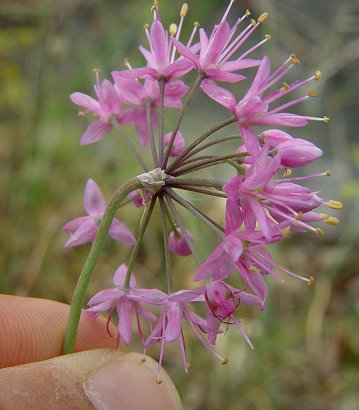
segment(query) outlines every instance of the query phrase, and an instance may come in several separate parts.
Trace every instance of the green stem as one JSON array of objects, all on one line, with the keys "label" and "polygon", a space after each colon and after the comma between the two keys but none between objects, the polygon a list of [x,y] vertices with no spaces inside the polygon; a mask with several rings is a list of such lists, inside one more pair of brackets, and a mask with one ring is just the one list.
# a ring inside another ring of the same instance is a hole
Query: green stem
[{"label": "green stem", "polygon": [[184,161],[196,154],[212,146],[216,145],[221,144],[224,142],[242,139],[241,135],[236,134],[238,135],[232,135],[221,138],[215,140],[198,147],[187,154],[183,159],[183,161]]},{"label": "green stem", "polygon": [[124,199],[131,192],[142,187],[140,180],[136,177],[131,179],[119,187],[112,197],[102,218],[94,241],[92,245],[76,286],[72,300],[65,338],[64,345],[64,354],[72,353],[74,346],[82,308],[84,304],[85,293],[93,270],[95,266],[103,248],[105,240],[116,212]]},{"label": "green stem", "polygon": [[211,135],[217,131],[221,129],[230,124],[234,123],[237,119],[236,117],[231,117],[213,127],[205,133],[203,134],[199,137],[191,144],[190,144],[178,158],[168,166],[166,170],[166,174],[170,174],[172,170],[176,169],[177,166],[180,166],[181,163],[184,158],[203,141]]},{"label": "green stem", "polygon": [[163,160],[164,152],[163,144],[164,128],[164,96],[165,82],[166,81],[162,80],[158,83],[160,83],[160,94],[159,115],[159,151],[159,164],[162,164]]},{"label": "green stem", "polygon": [[164,249],[165,259],[166,272],[167,282],[167,286],[168,294],[172,293],[173,291],[173,278],[171,268],[171,258],[169,249],[168,244],[168,237],[167,220],[166,207],[164,199],[162,195],[160,195],[159,198],[161,213],[162,222],[163,238]]},{"label": "green stem", "polygon": [[159,165],[155,142],[153,132],[151,117],[151,104],[152,103],[148,102],[145,104],[146,112],[146,117],[147,125],[149,136],[151,151],[154,164],[155,167],[158,167]]},{"label": "green stem", "polygon": [[224,183],[214,179],[189,178],[172,178],[171,180],[169,177],[166,181],[166,185],[169,186],[184,185],[192,186],[205,187],[216,188],[222,190]]},{"label": "green stem", "polygon": [[200,161],[197,163],[186,165],[188,166],[181,167],[177,169],[171,173],[171,176],[177,176],[190,172],[194,171],[198,169],[220,163],[224,162],[231,159],[238,159],[242,157],[246,156],[249,154],[247,152],[243,152],[245,153],[227,155],[225,156],[215,156],[212,158],[206,160]]},{"label": "green stem", "polygon": [[178,203],[194,215],[203,222],[209,227],[215,231],[218,236],[222,239],[223,239],[224,234],[224,230],[222,226],[221,226],[206,215],[197,208],[184,199],[176,193],[171,189],[169,188],[165,188],[165,191]]},{"label": "green stem", "polygon": [[225,193],[212,189],[196,187],[197,186],[181,185],[174,185],[173,188],[178,189],[194,192],[222,198],[227,198],[227,196]]},{"label": "green stem", "polygon": [[137,237],[135,246],[132,251],[130,259],[124,284],[124,289],[129,289],[130,287],[129,285],[132,271],[141,245],[147,227],[156,201],[156,196],[154,196],[151,201],[151,203],[146,205],[141,219],[140,225],[140,229]]},{"label": "green stem", "polygon": [[191,88],[185,100],[181,109],[178,117],[177,122],[173,131],[167,147],[164,158],[161,168],[164,169],[166,168],[173,146],[175,138],[179,129],[186,109],[195,92],[200,85],[203,79],[203,74],[199,74]]},{"label": "green stem", "polygon": [[117,121],[113,121],[113,123],[115,127],[118,131],[128,146],[134,156],[142,167],[145,172],[149,172],[149,169],[136,149],[125,132],[120,126]]}]

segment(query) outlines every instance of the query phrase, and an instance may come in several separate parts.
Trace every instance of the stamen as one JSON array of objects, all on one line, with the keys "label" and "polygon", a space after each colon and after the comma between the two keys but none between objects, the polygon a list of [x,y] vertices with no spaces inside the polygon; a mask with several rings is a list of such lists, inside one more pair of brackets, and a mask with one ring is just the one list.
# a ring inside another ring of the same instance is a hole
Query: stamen
[{"label": "stamen", "polygon": [[325,220],[329,219],[329,215],[323,213],[319,213],[320,217],[321,216],[324,221],[327,221]]},{"label": "stamen", "polygon": [[324,116],[323,119],[324,122],[327,123],[330,121],[330,118],[326,116]]},{"label": "stamen", "polygon": [[221,363],[223,365],[225,365],[229,363],[229,361],[226,357]]},{"label": "stamen", "polygon": [[320,237],[324,237],[324,232],[321,228],[317,228],[315,231],[316,234]]},{"label": "stamen", "polygon": [[249,17],[251,14],[250,10],[248,9],[247,9],[244,16],[247,17]]},{"label": "stamen", "polygon": [[195,34],[196,33],[198,28],[200,27],[200,23],[197,21],[193,23],[194,27],[191,34],[186,46],[186,47],[190,47],[194,38]]},{"label": "stamen", "polygon": [[265,34],[266,39],[269,41],[273,38],[272,37],[270,34]]},{"label": "stamen", "polygon": [[339,209],[343,208],[343,203],[339,201],[335,200],[330,200],[326,203],[329,208],[335,209]]},{"label": "stamen", "polygon": [[265,12],[266,13],[261,14],[258,19],[259,20],[257,20],[259,24],[261,24],[265,22],[268,18],[269,17],[269,13]]},{"label": "stamen", "polygon": [[327,223],[329,225],[337,225],[341,222],[340,221],[338,218],[334,217],[329,217],[325,219],[325,223]]},{"label": "stamen", "polygon": [[315,280],[313,276],[312,275],[309,279],[308,284],[308,286],[312,286],[315,282]]},{"label": "stamen", "polygon": [[173,24],[170,24],[169,29],[169,34],[174,35],[172,36],[176,35],[177,31],[177,25],[175,23],[171,23]]},{"label": "stamen", "polygon": [[315,73],[315,76],[314,77],[316,81],[320,80],[321,78],[321,71],[317,70]]},{"label": "stamen", "polygon": [[290,63],[293,65],[297,65],[300,64],[300,60],[293,54],[291,57]]},{"label": "stamen", "polygon": [[236,0],[230,0],[230,3],[225,12],[220,23],[222,23],[227,17],[232,6]]},{"label": "stamen", "polygon": [[309,97],[317,97],[317,93],[314,91],[310,91],[308,94]]},{"label": "stamen", "polygon": [[128,69],[132,70],[133,68],[130,64],[128,59],[127,56],[124,60],[124,64]]},{"label": "stamen", "polygon": [[290,176],[292,174],[292,170],[288,168],[286,168],[282,176],[284,178]]},{"label": "stamen", "polygon": [[252,26],[255,26],[257,23],[255,19],[250,19],[250,22]]},{"label": "stamen", "polygon": [[189,8],[187,3],[184,3],[182,6],[180,13],[180,17],[186,17]]}]

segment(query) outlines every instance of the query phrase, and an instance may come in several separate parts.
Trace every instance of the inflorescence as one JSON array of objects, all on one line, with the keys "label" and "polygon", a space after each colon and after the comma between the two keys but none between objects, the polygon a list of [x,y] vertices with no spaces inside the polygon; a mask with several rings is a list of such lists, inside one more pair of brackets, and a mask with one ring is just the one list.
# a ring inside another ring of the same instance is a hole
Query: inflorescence
[{"label": "inflorescence", "polygon": [[[115,193],[107,207],[99,187],[92,179],[87,181],[83,204],[88,215],[69,221],[63,229],[71,234],[65,246],[74,246],[89,242],[93,244],[76,291],[68,330],[67,351],[71,350],[86,286],[107,234],[119,242],[133,246],[133,251],[127,266],[123,262],[114,274],[114,288],[101,291],[90,299],[88,312],[94,316],[102,312],[118,313],[118,340],[130,344],[133,316],[136,320],[139,334],[145,349],[157,343],[161,344],[159,366],[162,361],[165,343],[179,342],[184,368],[188,368],[182,325],[185,320],[205,347],[225,364],[227,360],[219,355],[213,347],[224,326],[235,325],[251,348],[252,346],[236,314],[242,304],[264,309],[268,293],[266,275],[283,282],[277,270],[312,284],[313,277],[302,277],[276,264],[266,246],[277,243],[290,233],[312,231],[322,237],[323,230],[311,224],[318,222],[336,225],[339,219],[317,211],[322,204],[336,210],[343,206],[338,200],[326,201],[316,193],[297,183],[314,177],[329,176],[329,172],[291,178],[291,170],[312,162],[322,155],[322,150],[307,140],[296,138],[277,127],[293,128],[307,126],[310,121],[328,122],[329,118],[298,115],[287,110],[295,105],[317,95],[313,90],[306,91],[299,97],[290,97],[295,90],[301,90],[322,77],[319,71],[308,78],[288,84],[283,78],[300,62],[293,53],[277,68],[271,69],[269,57],[252,58],[254,51],[271,39],[269,35],[246,50],[244,43],[269,16],[265,12],[254,21],[247,10],[231,27],[226,20],[233,4],[232,0],[220,21],[209,34],[196,22],[188,41],[180,39],[181,31],[188,9],[187,3],[181,7],[179,25],[171,24],[166,32],[160,18],[158,1],[152,7],[153,23],[144,27],[148,45],[138,47],[146,60],[146,66],[134,69],[126,59],[127,70],[112,71],[112,80],[100,80],[100,74],[96,69],[95,99],[80,92],[71,93],[70,100],[85,110],[80,115],[95,114],[96,118],[81,136],[81,145],[100,141],[114,128],[118,131],[138,162],[142,173],[126,183]],[[162,221],[167,284],[166,294],[163,290],[137,288],[132,270],[155,204],[159,204]],[[198,89],[230,112],[228,118],[197,137],[185,138],[180,131],[182,120],[189,104]],[[183,221],[178,205],[197,217],[217,235],[219,244],[203,263],[199,257],[192,234]],[[205,281],[202,285],[193,289],[173,291],[171,253],[184,256],[192,254],[199,266],[193,278],[194,282]],[[220,225],[180,195],[184,190],[225,199],[225,226]],[[114,217],[116,210],[130,202],[144,209],[136,239],[124,223]],[[215,165],[231,166],[235,175],[228,181],[192,177],[194,173]],[[256,74],[245,95],[241,97],[217,84],[245,81],[244,69],[256,70]],[[126,123],[134,125],[139,144],[150,149],[153,164],[148,165],[148,157],[143,158],[123,127]],[[178,111],[178,118],[171,131],[165,133],[164,118],[167,107]],[[210,139],[211,135],[231,124],[237,124],[237,134]],[[221,146],[221,152],[232,141],[238,141],[238,150],[206,155],[205,149]],[[191,87],[182,80],[191,72],[198,73]],[[242,288],[234,288],[229,281],[237,275]],[[152,324],[150,334],[143,332],[143,320]],[[269,128],[258,134],[257,126]],[[203,318],[193,310],[206,312]]]}]

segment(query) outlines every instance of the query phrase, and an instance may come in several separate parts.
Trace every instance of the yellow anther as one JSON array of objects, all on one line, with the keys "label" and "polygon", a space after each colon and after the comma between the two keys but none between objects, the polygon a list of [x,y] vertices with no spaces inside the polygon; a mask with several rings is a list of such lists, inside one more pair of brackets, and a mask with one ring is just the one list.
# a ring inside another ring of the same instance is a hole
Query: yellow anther
[{"label": "yellow anther", "polygon": [[286,227],[282,229],[282,232],[284,236],[288,236],[290,233],[290,227]]},{"label": "yellow anther", "polygon": [[156,379],[156,383],[158,384],[162,384],[162,380],[160,379]]},{"label": "yellow anther", "polygon": [[321,79],[321,71],[317,70],[315,73],[314,79],[318,81],[319,80]]},{"label": "yellow anther", "polygon": [[245,17],[249,17],[251,14],[250,10],[248,8],[245,13]]},{"label": "yellow anther", "polygon": [[292,170],[288,168],[286,168],[282,176],[283,178],[286,177],[290,176],[292,174]]},{"label": "yellow anther", "polygon": [[327,170],[325,173],[325,176],[332,176],[332,175],[331,171]]},{"label": "yellow anther", "polygon": [[176,35],[177,31],[177,25],[175,23],[171,23],[173,24],[170,24],[169,29],[169,34],[174,35]]},{"label": "yellow anther", "polygon": [[294,55],[291,55],[290,63],[293,65],[297,65],[300,64],[300,60]]},{"label": "yellow anther", "polygon": [[266,34],[265,36],[266,40],[270,41],[272,38],[273,37],[269,34]]},{"label": "yellow anther", "polygon": [[259,273],[260,271],[258,268],[252,265],[250,268],[251,273],[252,272]]},{"label": "yellow anther", "polygon": [[294,59],[297,58],[296,54],[291,54],[290,57],[290,59]]},{"label": "yellow anther", "polygon": [[324,236],[324,232],[321,228],[317,228],[315,231],[316,233],[319,237],[323,237]]},{"label": "yellow anther", "polygon": [[184,3],[182,6],[180,13],[180,17],[185,17],[187,15],[188,11],[189,8],[187,3]]},{"label": "yellow anther", "polygon": [[283,81],[282,88],[283,88],[287,91],[288,91],[290,86],[289,85],[288,83],[284,82]]},{"label": "yellow anther", "polygon": [[264,22],[269,16],[269,15],[266,11],[266,13],[261,14],[258,19],[258,23],[260,23],[260,24]]},{"label": "yellow anther", "polygon": [[146,361],[146,357],[142,357],[144,358],[141,358],[139,362],[141,363],[139,364],[144,364]]},{"label": "yellow anther", "polygon": [[328,207],[334,209],[339,209],[343,208],[343,203],[339,201],[335,200],[329,200],[328,203]]},{"label": "yellow anther", "polygon": [[191,364],[188,362],[187,361],[186,366],[187,369],[190,368]]},{"label": "yellow anther", "polygon": [[155,5],[151,6],[151,10],[150,8],[151,13],[152,13],[157,10],[157,6]]},{"label": "yellow anther", "polygon": [[324,213],[319,213],[319,214],[322,218],[323,220],[327,220],[329,217],[330,216]]},{"label": "yellow anther", "polygon": [[314,277],[311,276],[308,281],[308,286],[312,286],[315,282],[315,281]]},{"label": "yellow anther", "polygon": [[296,220],[300,221],[302,218],[303,214],[300,212],[298,212],[295,218]]},{"label": "yellow anther", "polygon": [[329,225],[338,225],[340,222],[341,221],[337,218],[333,217],[329,217],[324,221]]},{"label": "yellow anther", "polygon": [[308,94],[309,97],[317,97],[317,92],[313,91],[310,91]]},{"label": "yellow anther", "polygon": [[255,26],[257,22],[256,21],[255,19],[251,19],[250,22],[252,26]]},{"label": "yellow anther", "polygon": [[81,111],[79,111],[77,115],[80,117],[84,117],[86,113],[87,112]]},{"label": "yellow anther", "polygon": [[149,27],[150,27],[148,23],[145,23],[143,27],[145,30],[149,29]]},{"label": "yellow anther", "polygon": [[159,1],[157,0],[153,0],[153,6],[157,8],[159,7]]},{"label": "yellow anther", "polygon": [[93,68],[93,72],[96,74],[100,74],[101,72],[101,70],[97,68]]},{"label": "yellow anther", "polygon": [[326,116],[324,116],[323,119],[324,122],[327,123],[330,121],[330,118]]},{"label": "yellow anther", "polygon": [[229,361],[226,357],[222,362],[221,364],[224,365],[228,364]]},{"label": "yellow anther", "polygon": [[198,28],[202,26],[201,25],[198,21],[195,21],[193,24],[194,26]]}]

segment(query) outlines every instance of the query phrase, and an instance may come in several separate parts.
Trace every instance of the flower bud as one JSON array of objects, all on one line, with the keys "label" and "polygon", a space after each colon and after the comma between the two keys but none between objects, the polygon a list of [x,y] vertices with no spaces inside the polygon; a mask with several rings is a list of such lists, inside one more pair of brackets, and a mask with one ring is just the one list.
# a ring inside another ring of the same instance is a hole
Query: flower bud
[{"label": "flower bud", "polygon": [[286,167],[299,167],[307,164],[313,161],[322,155],[322,150],[317,147],[312,143],[302,139],[296,138],[282,142],[276,146],[276,149],[279,154],[281,158],[281,164]]},{"label": "flower bud", "polygon": [[[191,254],[191,251],[185,239],[182,234],[180,228],[176,228],[176,234],[175,232],[171,232],[168,238],[168,244],[170,251],[178,255],[183,256],[187,256]],[[191,240],[191,242],[193,242],[193,238],[190,232],[186,231],[189,236]]]},{"label": "flower bud", "polygon": [[[129,196],[127,198],[137,197],[132,201],[135,206],[138,207],[142,207],[143,205],[144,198],[142,195],[138,197],[135,196],[137,196],[139,193],[138,189],[137,191],[134,191],[127,195]],[[150,202],[152,199],[152,194],[149,192],[147,192],[146,195],[146,201]]]},{"label": "flower bud", "polygon": [[[181,132],[177,132],[172,148],[170,155],[171,156],[176,157],[180,156],[183,152],[185,148],[185,141]],[[165,147],[167,147],[171,138],[172,134],[172,132],[168,133],[166,133],[163,138]]]},{"label": "flower bud", "polygon": [[263,140],[264,144],[269,144],[270,148],[274,148],[279,144],[285,141],[292,140],[293,138],[291,135],[283,131],[276,129],[270,129],[272,130],[267,130],[265,131],[260,135]]}]

